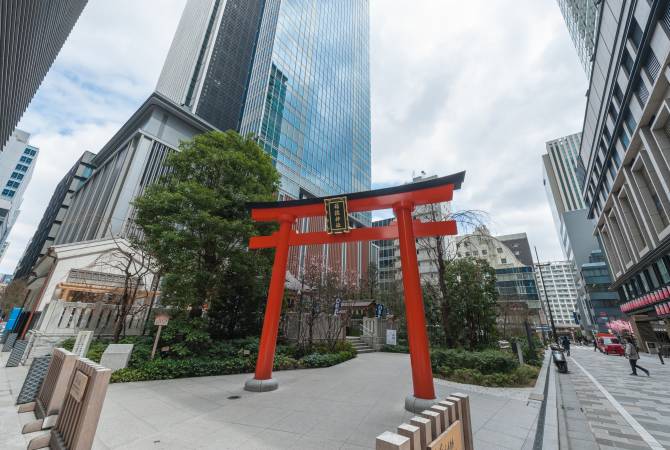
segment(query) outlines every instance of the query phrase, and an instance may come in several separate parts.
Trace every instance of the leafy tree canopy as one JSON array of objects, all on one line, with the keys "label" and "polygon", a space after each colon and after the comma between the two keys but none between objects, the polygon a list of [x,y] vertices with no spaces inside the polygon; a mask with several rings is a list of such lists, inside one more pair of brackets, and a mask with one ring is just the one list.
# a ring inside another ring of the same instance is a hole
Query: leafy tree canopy
[{"label": "leafy tree canopy", "polygon": [[[162,302],[183,307],[191,306],[196,309],[205,304],[217,312],[216,316],[225,316],[229,308],[235,311],[255,309],[263,294],[264,275],[270,270],[270,252],[248,252],[245,247],[250,236],[269,232],[272,225],[253,223],[245,206],[247,202],[275,200],[280,178],[270,158],[250,137],[244,137],[233,131],[224,132],[212,131],[195,137],[190,141],[182,143],[178,152],[171,154],[165,162],[169,173],[160,182],[151,186],[135,202],[137,213],[136,221],[145,234],[146,243],[160,263],[164,276],[162,288]],[[244,333],[227,322],[213,326],[225,335]],[[230,289],[233,281],[236,289]]]}]

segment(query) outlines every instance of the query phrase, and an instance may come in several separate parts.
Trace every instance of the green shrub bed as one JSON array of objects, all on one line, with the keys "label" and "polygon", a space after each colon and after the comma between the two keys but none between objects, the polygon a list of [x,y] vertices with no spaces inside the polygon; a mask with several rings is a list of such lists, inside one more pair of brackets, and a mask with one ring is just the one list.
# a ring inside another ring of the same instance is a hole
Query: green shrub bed
[{"label": "green shrub bed", "polygon": [[[495,350],[487,350],[470,352],[456,349],[447,349],[440,348],[431,350],[431,356],[432,368],[435,376],[460,383],[488,386],[505,387],[520,387],[532,385],[539,374],[539,367],[524,364],[520,365],[515,355],[511,353]],[[408,346],[383,346],[381,350],[386,352],[401,353],[408,353]]]},{"label": "green shrub bed", "polygon": [[[258,338],[250,338],[215,342],[198,355],[189,354],[182,356],[182,351],[169,353],[163,357],[158,356],[153,360],[149,360],[153,341],[151,337],[130,337],[119,340],[120,343],[134,344],[133,351],[128,368],[118,370],[112,374],[111,382],[130,382],[247,373],[254,371],[258,350]],[[356,350],[347,342],[338,342],[332,347],[314,345],[309,353],[293,345],[277,345],[273,368],[275,371],[296,369],[329,367],[356,357]],[[102,354],[111,341],[105,340],[93,340],[86,357],[96,362],[100,362]],[[72,350],[74,343],[74,338],[61,342],[60,347]]]}]

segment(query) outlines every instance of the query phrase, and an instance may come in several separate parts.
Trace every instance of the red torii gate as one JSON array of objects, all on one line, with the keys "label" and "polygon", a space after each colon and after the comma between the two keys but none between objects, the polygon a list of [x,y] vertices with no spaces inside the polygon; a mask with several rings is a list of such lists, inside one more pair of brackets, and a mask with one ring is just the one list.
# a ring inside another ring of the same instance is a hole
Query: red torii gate
[{"label": "red torii gate", "polygon": [[[408,335],[414,395],[408,396],[405,403],[406,409],[413,411],[421,411],[434,404],[435,396],[424,309],[418,267],[415,239],[423,237],[458,234],[455,221],[423,222],[412,219],[412,212],[416,206],[451,201],[453,196],[453,190],[460,188],[465,176],[465,171],[453,175],[395,187],[322,198],[312,198],[292,201],[255,203],[250,204],[252,220],[257,221],[277,221],[280,225],[279,230],[271,235],[252,237],[249,243],[249,249],[276,248],[254,379],[246,380],[245,390],[260,392],[277,389],[278,383],[272,377],[272,373],[286,274],[289,246],[339,243],[361,241],[399,239]],[[324,203],[345,197],[340,206],[344,208],[344,223],[348,213],[387,209],[393,209],[397,221],[385,227],[354,228],[338,234],[323,232],[298,233],[292,229],[297,218],[327,216]]]}]

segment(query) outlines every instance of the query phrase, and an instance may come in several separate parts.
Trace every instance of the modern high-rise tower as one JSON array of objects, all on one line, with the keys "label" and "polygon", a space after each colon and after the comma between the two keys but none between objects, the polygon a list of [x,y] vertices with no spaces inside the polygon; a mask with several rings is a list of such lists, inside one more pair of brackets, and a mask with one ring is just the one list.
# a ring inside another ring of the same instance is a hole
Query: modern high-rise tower
[{"label": "modern high-rise tower", "polygon": [[563,16],[580,61],[585,71],[588,79],[590,79],[593,56],[595,51],[596,35],[598,27],[601,0],[557,0],[558,4]]},{"label": "modern high-rise tower", "polygon": [[86,4],[88,0],[2,0],[0,4],[0,148],[4,145],[22,116],[64,43]]},{"label": "modern high-rise tower", "polygon": [[244,134],[253,133],[262,147],[271,155],[282,177],[282,191],[285,196],[297,198],[366,190],[370,187],[369,7],[368,0],[315,1],[301,0],[188,0],[157,85],[157,91],[221,130],[234,129]]},{"label": "modern high-rise tower", "polygon": [[[588,218],[588,213],[583,197],[581,187],[584,177],[584,171],[579,154],[581,139],[580,132],[546,142],[547,153],[542,156],[543,164],[543,181],[562,249],[566,258],[574,266],[575,284],[577,288],[577,319],[584,330],[589,333],[593,331],[607,331],[607,322],[619,318],[621,314],[616,312],[617,293],[608,290],[608,284],[611,280],[607,263],[598,255],[602,254],[600,244],[594,235],[595,221]],[[598,272],[597,282],[592,282],[594,270]]]}]

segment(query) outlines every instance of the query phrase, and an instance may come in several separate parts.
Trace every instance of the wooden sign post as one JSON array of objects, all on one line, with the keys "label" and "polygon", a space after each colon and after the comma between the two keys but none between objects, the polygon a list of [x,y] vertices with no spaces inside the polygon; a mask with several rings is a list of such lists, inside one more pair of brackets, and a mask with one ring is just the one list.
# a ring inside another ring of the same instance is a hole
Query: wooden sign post
[{"label": "wooden sign post", "polygon": [[155,339],[154,341],[150,359],[153,360],[155,356],[155,354],[160,337],[163,326],[167,326],[169,319],[169,315],[165,314],[157,314],[155,317],[154,325],[158,326],[158,328]]}]

